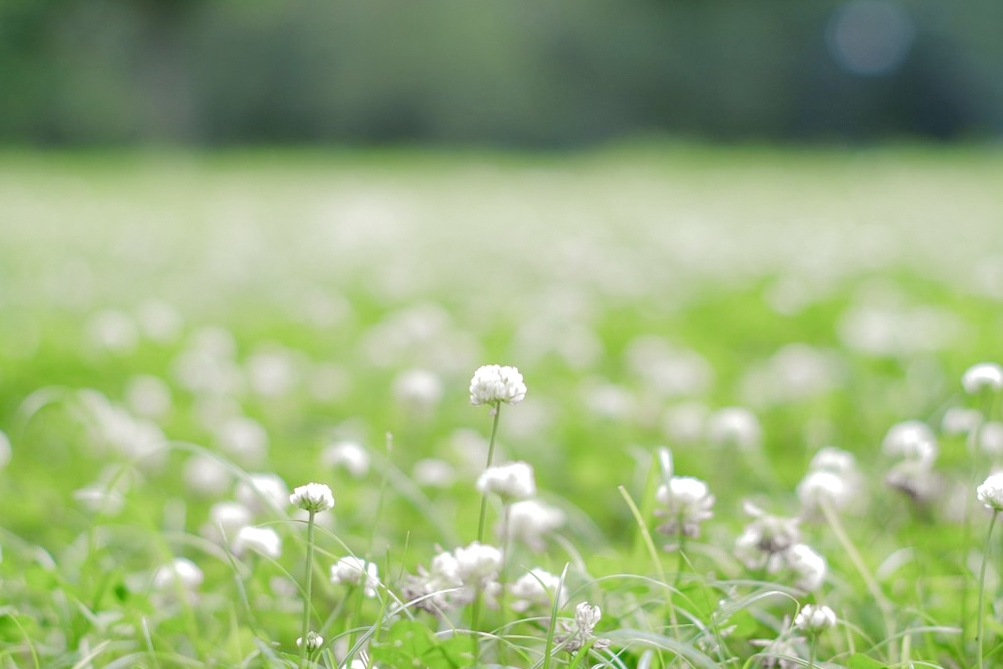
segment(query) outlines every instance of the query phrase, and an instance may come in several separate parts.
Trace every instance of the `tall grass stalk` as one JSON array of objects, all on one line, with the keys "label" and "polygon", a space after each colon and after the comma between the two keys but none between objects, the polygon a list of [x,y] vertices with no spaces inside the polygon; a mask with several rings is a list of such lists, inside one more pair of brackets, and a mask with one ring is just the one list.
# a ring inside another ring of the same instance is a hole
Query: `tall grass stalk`
[{"label": "tall grass stalk", "polygon": [[300,641],[299,664],[301,669],[306,666],[308,649],[307,636],[309,631],[310,613],[312,598],[313,556],[314,550],[314,534],[315,512],[310,509],[307,524],[307,547],[305,571],[305,591]]},{"label": "tall grass stalk", "polygon": [[[482,593],[478,590],[472,603],[471,616],[471,635],[475,660],[479,657],[478,652],[478,643],[476,633],[479,629],[482,598]],[[499,423],[501,402],[497,401],[492,405],[493,421],[489,442],[487,459],[485,469],[491,466],[493,459],[497,432]],[[477,537],[477,543],[483,543],[486,522],[488,495],[485,490],[482,495],[479,517]]]},{"label": "tall grass stalk", "polygon": [[984,665],[984,609],[985,587],[985,578],[991,545],[991,538],[999,513],[998,511],[994,511],[989,526],[986,538],[979,579],[976,641],[978,658],[978,668],[983,669]]}]

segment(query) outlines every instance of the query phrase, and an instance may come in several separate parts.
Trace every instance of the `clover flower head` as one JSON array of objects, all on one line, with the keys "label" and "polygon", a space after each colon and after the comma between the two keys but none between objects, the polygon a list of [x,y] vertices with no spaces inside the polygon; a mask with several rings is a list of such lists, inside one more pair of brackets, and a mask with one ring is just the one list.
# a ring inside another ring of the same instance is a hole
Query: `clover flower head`
[{"label": "clover flower head", "polygon": [[657,510],[656,515],[667,517],[667,521],[657,528],[659,532],[669,535],[676,535],[681,531],[685,537],[699,537],[699,524],[713,517],[713,507],[715,499],[705,482],[694,477],[684,476],[672,476],[667,483],[660,486],[656,493],[656,500],[666,508]]},{"label": "clover flower head", "polygon": [[250,526],[246,526],[240,529],[233,544],[234,554],[243,555],[251,551],[272,559],[277,559],[281,556],[282,546],[281,538],[274,529]]},{"label": "clover flower head", "polygon": [[[311,631],[307,633],[306,640],[306,646],[308,650],[316,650],[322,647],[324,641],[323,637],[315,632]],[[296,641],[297,647],[302,647],[304,639],[300,636]]]},{"label": "clover flower head", "polygon": [[762,428],[758,419],[754,413],[745,407],[727,407],[718,410],[710,416],[708,427],[708,438],[711,443],[717,446],[726,446],[733,445],[744,451],[751,451],[759,448],[762,442]]},{"label": "clover flower head", "polygon": [[321,459],[323,465],[332,468],[344,468],[353,478],[362,478],[368,473],[371,463],[371,458],[367,450],[361,445],[354,441],[340,441],[331,444],[324,449]]},{"label": "clover flower head", "polygon": [[247,480],[242,480],[238,485],[235,492],[238,501],[243,504],[255,514],[263,513],[268,510],[277,509],[282,509],[288,501],[289,495],[288,487],[282,478],[275,474],[269,473],[251,474]]},{"label": "clover flower head", "polygon": [[479,543],[475,541],[467,546],[456,549],[455,554],[457,566],[457,574],[463,583],[470,584],[485,579],[494,578],[501,569],[502,561],[502,555],[500,550],[492,546]]},{"label": "clover flower head", "polygon": [[855,458],[852,453],[844,450],[832,447],[824,447],[817,452],[812,459],[809,465],[809,469],[813,471],[829,471],[838,475],[845,475],[855,473],[856,469],[856,463]]},{"label": "clover flower head", "polygon": [[774,516],[768,514],[749,502],[744,502],[744,510],[754,518],[743,530],[742,534],[736,539],[734,555],[749,569],[766,569],[768,573],[776,573],[784,563],[784,555],[793,546],[800,542],[799,519]]},{"label": "clover flower head", "polygon": [[796,575],[796,586],[806,591],[814,591],[821,587],[827,574],[827,564],[825,559],[806,544],[801,543],[793,546],[785,552],[784,559]]},{"label": "clover flower head", "polygon": [[379,583],[377,564],[352,556],[346,556],[339,559],[331,568],[331,583],[338,584],[364,585],[364,594],[368,597],[375,597]]},{"label": "clover flower head", "polygon": [[993,362],[984,362],[973,365],[963,374],[962,383],[965,392],[972,395],[981,393],[984,389],[993,392],[998,392],[1003,389],[1003,367]]},{"label": "clover flower head", "polygon": [[799,612],[795,618],[794,623],[795,627],[810,636],[814,636],[835,626],[837,621],[836,615],[829,607],[822,605],[806,604]]},{"label": "clover flower head", "polygon": [[158,590],[167,590],[179,586],[186,590],[195,590],[202,582],[204,577],[202,571],[195,563],[185,558],[175,558],[168,564],[158,567],[153,576],[153,586]]},{"label": "clover flower head", "polygon": [[554,532],[565,523],[565,514],[561,509],[546,504],[536,499],[528,499],[515,502],[509,506],[507,527],[503,524],[499,524],[497,530],[498,535],[503,539],[507,537],[521,541],[534,551],[542,551],[545,547],[544,537]]},{"label": "clover flower head", "polygon": [[996,512],[1003,511],[1003,472],[997,472],[987,477],[983,483],[978,486],[976,493],[977,499],[987,508]]},{"label": "clover flower head", "polygon": [[474,601],[479,593],[483,596],[484,603],[490,607],[496,606],[496,596],[503,590],[497,579],[502,563],[502,552],[494,547],[475,542],[451,552],[442,551],[432,559],[429,571],[419,566],[418,574],[407,576],[402,590],[403,597],[407,602],[419,600],[415,606],[436,615],[455,607]]},{"label": "clover flower head", "polygon": [[513,610],[520,613],[534,607],[541,608],[548,608],[551,604],[551,597],[556,595],[558,600],[558,606],[564,606],[565,594],[559,577],[539,568],[535,568],[522,576],[509,586],[509,592],[513,598],[511,605]]},{"label": "clover flower head", "polygon": [[840,509],[846,506],[850,500],[852,493],[852,489],[844,478],[831,471],[810,471],[797,486],[797,493],[806,514],[813,514],[819,511],[823,504],[829,504],[834,509]]},{"label": "clover flower head", "polygon": [[492,493],[497,494],[506,501],[528,498],[536,493],[535,481],[533,468],[526,462],[518,461],[511,463],[490,467],[484,471],[478,479],[476,486],[479,491],[485,494]]},{"label": "clover flower head", "polygon": [[951,407],[945,411],[941,421],[941,429],[943,433],[950,436],[965,435],[973,431],[982,423],[983,417],[981,413],[978,409],[963,407]]},{"label": "clover flower head", "polygon": [[600,650],[607,649],[611,642],[607,639],[597,639],[594,635],[595,627],[601,619],[601,607],[589,605],[586,601],[576,605],[574,622],[570,624],[566,621],[561,623],[565,633],[555,638],[562,646],[565,651],[572,654],[576,653],[591,642],[593,649]]},{"label": "clover flower head", "polygon": [[890,456],[931,462],[936,459],[938,452],[936,437],[931,429],[924,422],[917,420],[907,420],[893,425],[888,431],[882,442],[882,450],[885,454]]},{"label": "clover flower head", "polygon": [[314,483],[309,483],[295,489],[289,498],[290,503],[299,508],[312,513],[319,513],[333,508],[334,504],[334,499],[330,487],[324,484]]},{"label": "clover flower head", "polygon": [[919,460],[912,460],[906,459],[895,464],[888,472],[885,477],[885,484],[904,493],[918,503],[927,503],[933,500],[940,490],[940,481],[933,469],[932,463]]},{"label": "clover flower head", "polygon": [[521,402],[525,397],[527,390],[523,377],[516,367],[495,365],[485,365],[476,370],[470,382],[470,402],[474,405],[482,405],[486,404],[495,405],[499,403],[515,404]]}]

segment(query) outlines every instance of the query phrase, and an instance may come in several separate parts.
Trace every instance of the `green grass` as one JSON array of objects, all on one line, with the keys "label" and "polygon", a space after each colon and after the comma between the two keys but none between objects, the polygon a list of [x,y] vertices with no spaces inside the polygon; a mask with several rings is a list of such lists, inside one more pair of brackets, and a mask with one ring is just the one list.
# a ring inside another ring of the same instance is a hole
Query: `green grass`
[{"label": "green grass", "polygon": [[[516,541],[505,571],[513,580],[535,566],[565,576],[566,602],[519,612],[483,607],[477,666],[769,667],[761,640],[787,640],[805,667],[810,653],[789,622],[803,603],[830,605],[841,622],[818,639],[818,666],[974,666],[977,583],[988,516],[975,507],[974,489],[1000,460],[940,431],[949,407],[978,407],[987,419],[999,419],[999,402],[965,396],[959,378],[972,363],[997,359],[1003,279],[1003,154],[983,149],[890,148],[867,151],[680,147],[620,147],[574,155],[393,152],[295,152],[8,154],[0,158],[0,428],[12,444],[12,459],[1,472],[0,666],[296,666],[301,622],[306,528],[285,509],[254,518],[284,539],[280,559],[239,555],[203,534],[211,505],[234,498],[234,485],[250,472],[275,472],[292,488],[314,480],[332,486],[337,506],[318,517],[311,622],[326,642],[312,662],[339,667],[350,639],[369,643],[362,665],[451,667],[472,665],[469,604],[440,617],[401,604],[406,577],[476,537],[480,498],[473,484],[484,462],[473,441],[488,439],[491,416],[467,401],[469,377],[483,363],[518,365],[530,390],[525,401],[502,412],[498,438],[503,457],[532,463],[541,500],[562,509],[567,521],[539,553]],[[830,445],[855,454],[860,475],[852,506],[839,514],[845,537],[821,517],[801,523],[802,540],[828,560],[822,587],[805,593],[790,572],[746,568],[734,553],[746,499],[778,517],[803,512],[796,490],[817,450]],[[82,401],[88,388],[135,415],[126,393],[137,374],[160,377],[171,395],[170,409],[150,419],[164,437],[155,454],[137,458],[135,433],[114,441]],[[923,420],[939,435],[934,497],[919,504],[883,482],[895,460],[880,450],[887,428],[904,419]],[[716,498],[713,517],[678,551],[663,552],[654,489],[670,475],[701,477]],[[745,451],[673,429],[667,416],[687,402],[709,414],[728,406],[748,406],[762,427],[761,445]],[[227,454],[216,433],[232,413],[255,419],[268,434],[268,452],[259,460]],[[328,581],[330,565],[351,552],[378,564],[383,585],[374,599]],[[613,642],[608,650],[563,651],[561,641],[580,601],[602,607],[596,634]],[[419,411],[394,394],[399,373],[427,369],[441,382],[442,396]],[[192,454],[205,449],[233,462],[219,489],[198,491],[185,481]],[[194,594],[154,588],[155,571],[177,555],[191,559],[205,575]],[[369,451],[373,465],[359,478],[322,460],[326,445],[352,439]],[[999,662],[996,551],[991,545],[986,597],[986,667]],[[89,512],[74,493],[94,485],[118,487],[125,503],[117,513]],[[448,463],[456,478],[438,488],[413,479],[415,463],[431,456]],[[142,315],[151,303],[167,305],[179,326],[158,339]],[[867,586],[871,575],[891,607],[886,620]],[[109,310],[118,314],[128,346],[115,348]],[[673,473],[661,472],[653,456],[662,445],[671,451]],[[487,534],[493,542],[501,506],[489,499]],[[271,394],[267,387],[269,370],[289,382]]]}]

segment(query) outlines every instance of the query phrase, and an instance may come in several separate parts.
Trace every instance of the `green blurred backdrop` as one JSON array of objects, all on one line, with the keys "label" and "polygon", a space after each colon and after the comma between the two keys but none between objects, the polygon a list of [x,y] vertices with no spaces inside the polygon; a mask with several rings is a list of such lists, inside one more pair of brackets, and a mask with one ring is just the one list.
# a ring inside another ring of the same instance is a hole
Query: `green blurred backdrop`
[{"label": "green blurred backdrop", "polygon": [[554,147],[587,145],[613,138],[650,134],[723,140],[851,142],[919,138],[982,140],[1000,136],[1003,127],[1003,3],[998,0],[854,0],[850,2],[771,0],[275,0],[1,0],[0,5],[0,142],[9,145],[376,143],[428,143]]}]

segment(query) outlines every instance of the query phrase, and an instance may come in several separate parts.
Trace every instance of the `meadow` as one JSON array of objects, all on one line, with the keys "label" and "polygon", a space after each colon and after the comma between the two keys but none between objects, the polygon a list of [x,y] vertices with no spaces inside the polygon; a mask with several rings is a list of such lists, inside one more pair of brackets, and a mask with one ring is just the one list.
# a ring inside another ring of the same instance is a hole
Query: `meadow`
[{"label": "meadow", "polygon": [[995,486],[975,491],[1003,462],[1003,349],[1003,155],[996,149],[905,147],[851,150],[665,145],[558,155],[404,151],[297,151],[5,153],[0,167],[0,667],[512,667],[529,668],[988,667],[1003,665],[1003,606]]}]

